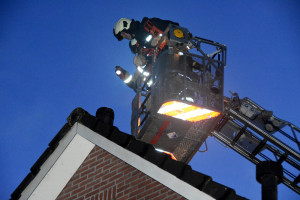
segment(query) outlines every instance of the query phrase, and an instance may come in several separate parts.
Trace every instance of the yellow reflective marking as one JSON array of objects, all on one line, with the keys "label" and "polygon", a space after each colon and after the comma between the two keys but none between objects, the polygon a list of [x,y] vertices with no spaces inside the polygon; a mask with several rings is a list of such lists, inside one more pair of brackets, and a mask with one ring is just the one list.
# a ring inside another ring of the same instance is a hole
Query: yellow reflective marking
[{"label": "yellow reflective marking", "polygon": [[191,105],[176,101],[171,101],[164,103],[161,107],[157,113],[162,114],[187,121],[196,122],[201,120],[213,118],[219,116],[220,114],[221,113],[217,112],[203,108]]}]

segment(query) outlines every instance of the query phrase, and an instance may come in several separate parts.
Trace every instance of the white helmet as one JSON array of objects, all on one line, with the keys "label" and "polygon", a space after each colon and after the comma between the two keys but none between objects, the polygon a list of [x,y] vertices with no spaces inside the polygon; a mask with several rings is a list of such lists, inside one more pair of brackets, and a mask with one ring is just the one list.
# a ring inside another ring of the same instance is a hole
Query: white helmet
[{"label": "white helmet", "polygon": [[128,30],[130,27],[131,22],[133,21],[127,18],[122,18],[118,20],[115,25],[113,31],[114,35],[119,41],[123,39],[124,38],[120,35],[123,30]]}]

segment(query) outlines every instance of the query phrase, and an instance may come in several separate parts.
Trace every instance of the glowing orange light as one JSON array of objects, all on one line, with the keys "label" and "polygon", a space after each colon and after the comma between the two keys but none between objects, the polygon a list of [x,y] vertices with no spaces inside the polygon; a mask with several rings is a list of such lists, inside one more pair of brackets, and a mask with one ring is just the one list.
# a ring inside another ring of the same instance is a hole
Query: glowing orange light
[{"label": "glowing orange light", "polygon": [[176,158],[172,153],[168,152],[162,152],[169,155],[170,155],[173,160],[178,160]]},{"label": "glowing orange light", "polygon": [[199,121],[216,117],[220,115],[220,113],[207,109],[195,106],[180,102],[176,101],[170,101],[163,104],[158,111],[159,114],[162,114],[170,116],[176,118],[188,121],[195,122]]},{"label": "glowing orange light", "polygon": [[156,150],[163,153],[170,155],[173,160],[177,160],[175,156],[171,153],[160,149],[154,149]]}]

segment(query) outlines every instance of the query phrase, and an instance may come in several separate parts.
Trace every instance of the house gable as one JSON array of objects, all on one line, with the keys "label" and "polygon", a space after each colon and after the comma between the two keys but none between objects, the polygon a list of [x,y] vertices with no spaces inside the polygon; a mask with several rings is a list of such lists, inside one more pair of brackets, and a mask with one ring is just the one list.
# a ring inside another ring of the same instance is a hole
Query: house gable
[{"label": "house gable", "polygon": [[[73,194],[82,199],[92,199],[96,197],[118,197],[126,199],[129,197],[136,198],[144,192],[149,196],[152,195],[165,199],[162,195],[166,195],[166,188],[168,188],[167,197],[174,195],[172,199],[176,198],[193,199],[245,199],[237,195],[234,190],[212,181],[211,177],[192,170],[190,166],[183,163],[172,160],[170,156],[156,151],[151,145],[136,140],[131,136],[119,131],[117,128],[107,124],[91,115],[82,109],[79,108],[74,110],[68,118],[68,122],[54,138],[49,144],[49,146],[31,169],[31,171],[17,188],[12,195],[12,199],[38,199],[43,196],[43,199],[66,198],[73,199]],[[117,184],[122,181],[124,187]],[[124,175],[127,169],[128,176]],[[104,169],[107,173],[102,173]],[[47,192],[52,193],[48,195]]]}]

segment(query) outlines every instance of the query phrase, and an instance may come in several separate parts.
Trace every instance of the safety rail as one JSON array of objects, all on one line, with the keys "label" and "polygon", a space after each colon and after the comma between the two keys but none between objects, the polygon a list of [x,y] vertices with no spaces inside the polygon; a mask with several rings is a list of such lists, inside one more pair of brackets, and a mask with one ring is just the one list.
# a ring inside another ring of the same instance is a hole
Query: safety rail
[{"label": "safety rail", "polygon": [[[159,54],[155,51],[152,64],[151,75],[145,80],[141,77],[138,84],[137,93],[132,102],[131,133],[138,139],[152,144],[157,148],[173,153],[178,160],[188,163],[211,132],[218,121],[218,117],[223,111],[223,97],[224,69],[226,58],[226,46],[221,44],[200,38],[193,37],[188,30],[182,27],[174,26],[170,26],[168,31],[156,45],[161,47],[162,42],[166,44],[164,50],[160,49]],[[180,110],[179,107],[185,107],[185,110]],[[186,115],[185,119],[179,118]],[[170,112],[169,107],[174,110]],[[193,109],[198,111],[192,113]],[[161,109],[169,106],[168,109]],[[202,120],[202,116],[207,120]],[[149,88],[150,82],[153,82]]]}]

